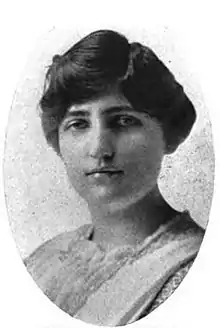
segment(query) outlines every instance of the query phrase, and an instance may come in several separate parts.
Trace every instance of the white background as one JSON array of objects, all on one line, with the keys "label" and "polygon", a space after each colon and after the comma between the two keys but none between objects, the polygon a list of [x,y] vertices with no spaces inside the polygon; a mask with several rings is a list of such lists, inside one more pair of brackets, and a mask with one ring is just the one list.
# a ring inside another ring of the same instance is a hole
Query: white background
[{"label": "white background", "polygon": [[[205,101],[210,113],[213,129],[216,163],[215,189],[209,224],[205,238],[198,257],[193,267],[182,284],[175,293],[167,302],[145,319],[132,326],[141,326],[170,328],[220,326],[219,312],[220,272],[218,262],[220,223],[218,211],[218,201],[220,193],[219,168],[220,162],[218,140],[220,136],[218,122],[219,103],[220,49],[219,50],[220,28],[217,1],[138,1],[133,2],[119,1],[81,1],[55,1],[39,1],[9,1],[0,8],[1,15],[0,24],[1,47],[0,56],[0,80],[1,110],[0,149],[2,158],[7,120],[17,82],[30,53],[34,48],[42,33],[60,25],[67,25],[79,28],[87,24],[91,29],[102,28],[113,28],[120,25],[131,28],[156,28],[160,25],[172,27],[179,36],[182,43],[183,54],[196,72],[202,88]],[[48,300],[36,286],[24,268],[12,237],[8,223],[4,200],[4,188],[1,180],[1,217],[0,221],[1,263],[0,277],[1,289],[0,306],[1,310],[0,327],[61,328],[77,327],[85,325],[67,316]]]}]

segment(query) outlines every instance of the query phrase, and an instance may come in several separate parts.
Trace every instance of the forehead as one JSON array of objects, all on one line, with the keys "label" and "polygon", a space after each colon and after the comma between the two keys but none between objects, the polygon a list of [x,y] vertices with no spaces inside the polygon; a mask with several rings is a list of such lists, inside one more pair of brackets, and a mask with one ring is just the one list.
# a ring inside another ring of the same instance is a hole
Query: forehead
[{"label": "forehead", "polygon": [[116,109],[120,110],[130,110],[134,111],[134,109],[127,99],[125,98],[123,94],[116,92],[111,92],[99,96],[94,99],[88,101],[80,104],[75,104],[70,107],[67,112],[67,114],[71,115],[79,111],[83,111],[91,113],[94,112],[105,112],[112,109],[112,110]]}]

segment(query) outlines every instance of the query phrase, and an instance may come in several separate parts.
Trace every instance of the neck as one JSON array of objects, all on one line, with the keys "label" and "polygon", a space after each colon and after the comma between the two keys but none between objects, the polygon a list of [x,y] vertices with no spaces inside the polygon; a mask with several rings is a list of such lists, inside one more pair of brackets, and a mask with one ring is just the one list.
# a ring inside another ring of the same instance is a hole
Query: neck
[{"label": "neck", "polygon": [[130,245],[134,246],[144,241],[146,237],[151,235],[159,226],[171,217],[174,211],[166,202],[159,191],[157,186],[152,192],[136,202],[136,203],[121,209],[116,207],[116,209],[105,206],[101,207],[95,206],[90,206],[91,219],[95,227],[94,229],[93,240],[98,243],[106,249],[109,250],[118,246],[126,245]]}]

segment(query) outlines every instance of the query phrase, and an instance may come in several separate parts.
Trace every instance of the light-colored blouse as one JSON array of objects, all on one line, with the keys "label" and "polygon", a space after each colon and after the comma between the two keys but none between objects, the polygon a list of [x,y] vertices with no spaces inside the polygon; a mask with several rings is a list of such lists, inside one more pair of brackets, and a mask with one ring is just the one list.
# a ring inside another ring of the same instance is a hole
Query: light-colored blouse
[{"label": "light-colored blouse", "polygon": [[105,326],[115,326],[129,324],[141,318],[149,313],[169,297],[182,280],[192,264],[199,250],[205,231],[195,223],[187,212],[183,212],[159,227],[155,233],[148,237],[138,247],[125,246],[114,249],[108,253],[92,240],[94,226],[90,224],[85,225],[74,231],[62,233],[43,244],[25,260],[26,267],[38,285],[49,298],[58,306],[73,317],[80,319],[88,323]]}]

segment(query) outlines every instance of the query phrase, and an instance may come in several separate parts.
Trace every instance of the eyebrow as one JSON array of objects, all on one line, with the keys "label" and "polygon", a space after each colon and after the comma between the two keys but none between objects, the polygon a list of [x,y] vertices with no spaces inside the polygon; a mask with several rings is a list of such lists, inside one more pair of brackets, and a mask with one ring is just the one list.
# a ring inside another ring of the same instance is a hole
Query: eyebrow
[{"label": "eyebrow", "polygon": [[[126,105],[122,105],[124,106],[116,106],[110,107],[104,110],[103,110],[101,114],[107,114],[109,115],[118,113],[123,112],[137,112],[133,107]],[[91,111],[85,110],[72,110],[67,113],[68,116],[81,117],[88,117],[91,115]]]}]

